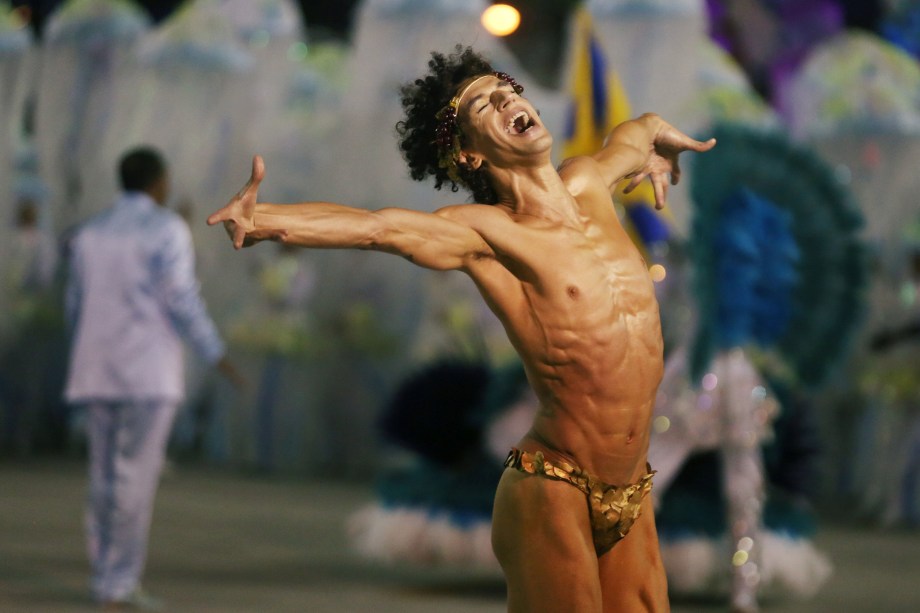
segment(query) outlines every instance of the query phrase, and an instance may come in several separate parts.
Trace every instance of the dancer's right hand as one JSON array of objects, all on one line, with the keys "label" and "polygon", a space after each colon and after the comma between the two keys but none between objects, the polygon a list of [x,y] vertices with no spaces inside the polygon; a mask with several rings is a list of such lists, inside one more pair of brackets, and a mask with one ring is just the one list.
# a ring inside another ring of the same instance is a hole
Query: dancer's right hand
[{"label": "dancer's right hand", "polygon": [[264,177],[265,171],[263,159],[258,154],[253,157],[251,176],[248,181],[240,191],[222,208],[208,217],[207,224],[212,225],[222,222],[236,249],[249,246],[259,241],[269,239],[282,239],[286,233],[282,230],[276,230],[256,229],[254,218],[259,185]]}]

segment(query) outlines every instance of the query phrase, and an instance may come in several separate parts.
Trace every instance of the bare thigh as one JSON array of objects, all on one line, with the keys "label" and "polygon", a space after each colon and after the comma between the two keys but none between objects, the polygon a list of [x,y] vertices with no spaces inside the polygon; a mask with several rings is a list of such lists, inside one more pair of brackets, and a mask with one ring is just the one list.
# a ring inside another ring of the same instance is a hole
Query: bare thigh
[{"label": "bare thigh", "polygon": [[665,613],[670,610],[667,592],[667,582],[661,558],[651,497],[647,497],[643,503],[642,514],[625,537],[608,552],[599,558],[599,571],[603,602],[603,612],[608,613]]},{"label": "bare thigh", "polygon": [[600,613],[602,609],[597,557],[594,550],[590,529],[587,504],[584,494],[571,485],[506,468],[499,484],[493,509],[492,532],[493,548],[505,574],[508,591],[508,610],[512,613],[557,613],[561,612]]}]

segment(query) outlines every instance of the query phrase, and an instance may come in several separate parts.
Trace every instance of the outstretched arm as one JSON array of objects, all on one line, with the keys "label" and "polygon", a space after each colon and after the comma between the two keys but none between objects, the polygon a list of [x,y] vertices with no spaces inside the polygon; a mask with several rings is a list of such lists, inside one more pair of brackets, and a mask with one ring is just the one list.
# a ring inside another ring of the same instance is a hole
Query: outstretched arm
[{"label": "outstretched arm", "polygon": [[669,183],[675,185],[679,182],[681,172],[678,159],[679,154],[685,151],[706,152],[715,145],[715,138],[702,142],[691,138],[672,126],[655,114],[647,113],[636,119],[622,123],[610,133],[604,147],[594,156],[611,192],[624,177],[632,179],[624,192],[629,193],[648,176],[654,188],[657,209],[665,205]]},{"label": "outstretched arm", "polygon": [[268,239],[311,248],[351,248],[376,250],[402,256],[419,265],[438,270],[463,269],[471,259],[493,253],[480,235],[469,227],[447,218],[443,213],[428,213],[396,208],[389,208],[373,211],[325,202],[310,202],[295,204],[257,203],[257,190],[264,176],[264,164],[260,156],[254,156],[251,176],[244,188],[224,207],[208,218],[210,226],[222,222],[237,249]]}]

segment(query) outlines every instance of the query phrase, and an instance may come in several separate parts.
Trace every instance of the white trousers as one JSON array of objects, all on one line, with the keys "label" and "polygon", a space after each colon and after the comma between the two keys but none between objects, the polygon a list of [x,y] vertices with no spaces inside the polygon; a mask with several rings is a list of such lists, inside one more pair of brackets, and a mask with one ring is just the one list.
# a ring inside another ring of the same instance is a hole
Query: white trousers
[{"label": "white trousers", "polygon": [[94,597],[99,601],[122,600],[139,586],[146,559],[148,537],[155,495],[165,456],[165,450],[178,406],[175,401],[153,401],[102,402],[86,404],[87,430],[89,445],[89,487],[86,514],[86,530],[88,553],[92,571],[91,586]]}]

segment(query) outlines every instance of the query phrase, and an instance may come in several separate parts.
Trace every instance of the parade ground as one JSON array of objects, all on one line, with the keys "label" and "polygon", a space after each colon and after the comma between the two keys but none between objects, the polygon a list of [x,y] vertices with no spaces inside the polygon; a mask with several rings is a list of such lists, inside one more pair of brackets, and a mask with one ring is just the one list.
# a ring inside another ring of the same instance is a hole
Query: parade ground
[{"label": "parade ground", "polygon": [[[172,466],[163,479],[156,505],[145,584],[147,590],[165,602],[170,613],[363,613],[499,613],[505,611],[502,577],[493,571],[449,568],[388,567],[362,559],[348,547],[347,516],[374,498],[371,482],[308,481],[291,476],[267,476],[181,464]],[[78,613],[98,610],[86,594],[87,566],[83,545],[82,512],[85,484],[85,465],[74,459],[0,462],[0,611],[7,613]],[[836,567],[833,576],[815,598],[806,602],[773,599],[762,604],[766,613],[915,613],[920,610],[920,530],[863,526],[841,510],[826,512],[815,541]],[[728,610],[720,600],[672,601],[674,613],[702,613]]]}]

